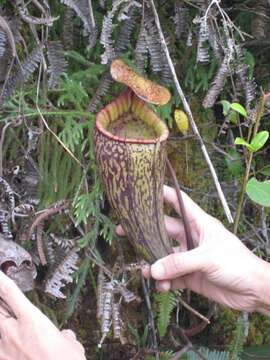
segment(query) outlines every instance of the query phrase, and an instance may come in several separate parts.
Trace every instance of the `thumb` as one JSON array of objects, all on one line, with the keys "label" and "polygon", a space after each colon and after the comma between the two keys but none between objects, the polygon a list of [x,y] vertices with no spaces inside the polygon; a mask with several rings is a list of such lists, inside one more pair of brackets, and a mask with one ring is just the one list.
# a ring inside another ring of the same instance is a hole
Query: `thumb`
[{"label": "thumb", "polygon": [[206,249],[202,246],[189,251],[176,253],[167,256],[155,262],[151,267],[151,273],[152,277],[156,280],[168,280],[183,276],[198,271],[204,271],[209,263]]}]

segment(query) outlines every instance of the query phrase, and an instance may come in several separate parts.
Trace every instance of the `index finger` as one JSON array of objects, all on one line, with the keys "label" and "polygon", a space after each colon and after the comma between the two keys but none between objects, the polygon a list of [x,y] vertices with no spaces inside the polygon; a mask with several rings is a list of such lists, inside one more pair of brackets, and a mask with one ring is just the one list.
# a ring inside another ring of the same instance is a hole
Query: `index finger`
[{"label": "index finger", "polygon": [[13,280],[12,280],[1,271],[0,272],[0,296],[13,312],[17,318],[26,317],[31,315],[32,316],[35,309],[33,305],[26,297],[18,287]]},{"label": "index finger", "polygon": [[[190,222],[194,220],[197,220],[208,215],[205,211],[198,206],[185,192],[181,191],[182,196],[185,208],[185,210],[187,217],[189,221]],[[164,201],[172,206],[179,215],[181,215],[181,212],[177,194],[174,188],[164,185]]]}]

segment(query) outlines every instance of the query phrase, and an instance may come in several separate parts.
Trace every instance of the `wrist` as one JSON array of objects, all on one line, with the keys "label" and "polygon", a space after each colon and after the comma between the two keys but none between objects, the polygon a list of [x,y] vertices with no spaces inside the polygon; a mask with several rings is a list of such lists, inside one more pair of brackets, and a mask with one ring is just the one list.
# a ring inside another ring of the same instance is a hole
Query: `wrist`
[{"label": "wrist", "polygon": [[259,259],[259,263],[257,269],[257,273],[254,280],[255,290],[255,295],[257,299],[257,306],[256,311],[257,311],[266,315],[270,316],[270,264],[267,262],[263,260]]}]

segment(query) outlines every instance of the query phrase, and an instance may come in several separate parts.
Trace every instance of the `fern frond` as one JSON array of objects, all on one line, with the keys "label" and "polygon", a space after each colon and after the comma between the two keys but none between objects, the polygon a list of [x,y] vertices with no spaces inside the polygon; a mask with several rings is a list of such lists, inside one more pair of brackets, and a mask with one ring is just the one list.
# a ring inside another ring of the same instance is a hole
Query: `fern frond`
[{"label": "fern frond", "polygon": [[[210,349],[204,348],[197,349],[199,353],[196,353],[192,351],[187,352],[186,355],[187,360],[201,360],[203,356],[204,358],[208,360],[230,360],[230,354],[229,352],[221,351],[215,351],[217,350],[211,351]],[[200,353],[202,356],[199,356]]]},{"label": "fern frond", "polygon": [[134,30],[136,18],[136,10],[133,5],[133,1],[131,4],[132,6],[129,12],[129,13],[128,17],[124,20],[123,19],[123,24],[120,30],[120,32],[117,39],[116,46],[116,51],[117,55],[119,55],[127,49],[130,44],[130,40],[133,29]]},{"label": "fern frond", "polygon": [[6,199],[8,204],[9,210],[12,213],[15,207],[15,201],[14,192],[10,185],[9,184],[4,178],[0,177],[0,195],[2,195],[3,194],[5,199]]},{"label": "fern frond", "polygon": [[157,320],[157,324],[160,336],[163,337],[166,333],[168,325],[169,325],[171,314],[177,303],[177,301],[176,297],[174,293],[170,291],[171,292],[164,293],[160,293],[155,295],[155,300],[158,306],[157,315],[158,313]]},{"label": "fern frond", "polygon": [[188,9],[183,3],[178,0],[175,3],[175,14],[174,18],[175,26],[175,34],[177,39],[179,40],[182,36],[183,35],[187,33],[188,29],[187,21],[188,15]]},{"label": "fern frond", "polygon": [[91,33],[92,28],[91,25],[89,18],[89,8],[88,4],[85,3],[85,0],[60,0],[61,3],[71,8],[83,22],[84,28],[87,32],[87,33]]},{"label": "fern frond", "polygon": [[11,96],[14,92],[16,88],[19,83],[25,83],[34,72],[37,68],[39,64],[41,61],[43,55],[41,47],[36,47],[29,56],[28,56],[24,62],[18,70],[16,74],[9,78],[6,85],[5,89],[3,91],[3,99],[5,99]]},{"label": "fern frond", "polygon": [[199,31],[198,37],[197,52],[197,62],[206,63],[210,62],[209,61],[209,53],[207,48],[206,47],[206,42],[208,42],[209,36],[209,32],[208,25],[203,16],[200,20]]},{"label": "fern frond", "polygon": [[10,228],[7,215],[8,215],[6,211],[0,210],[0,234],[5,238],[3,239],[9,240],[13,240],[13,236],[10,230]]},{"label": "fern frond", "polygon": [[144,25],[144,22],[142,22],[135,49],[135,61],[138,68],[140,70],[143,72],[144,72],[145,68],[146,60],[147,62],[148,51],[146,37],[146,33]]},{"label": "fern frond", "polygon": [[47,51],[49,63],[49,67],[48,71],[50,76],[48,82],[49,88],[55,88],[58,86],[61,75],[63,75],[66,71],[67,67],[67,63],[65,59],[65,56],[63,47],[60,41],[52,41],[54,42],[49,42],[47,46]]},{"label": "fern frond", "polygon": [[54,296],[58,298],[65,298],[65,295],[59,290],[67,284],[67,283],[71,283],[73,280],[71,276],[73,272],[77,270],[77,265],[79,258],[78,253],[77,255],[78,249],[74,248],[68,252],[68,253],[55,270],[51,278],[46,281],[45,288],[45,292],[49,293]]},{"label": "fern frond", "polygon": [[203,104],[204,108],[210,108],[213,106],[222,90],[225,84],[226,79],[229,74],[229,59],[227,55],[226,54],[220,66],[208,91],[203,101]]},{"label": "fern frond", "polygon": [[236,62],[236,75],[238,78],[241,85],[241,87],[245,95],[245,105],[248,112],[250,111],[252,102],[256,97],[256,84],[254,80],[255,79],[249,80],[248,77],[248,67],[245,63],[243,54],[242,50],[240,46],[236,46],[236,55],[237,53]]},{"label": "fern frond", "polygon": [[155,20],[152,12],[146,5],[145,10],[144,21],[147,46],[150,54],[150,61],[153,72],[158,73],[162,71],[163,67],[163,50],[160,43],[158,31],[155,24]]},{"label": "fern frond", "polygon": [[73,18],[75,14],[73,10],[72,9],[67,7],[65,10],[63,18],[62,31],[61,39],[65,49],[72,49],[74,46],[74,40],[73,35],[74,37],[74,29]]},{"label": "fern frond", "polygon": [[236,327],[233,333],[234,335],[233,340],[229,347],[230,355],[230,360],[237,360],[239,355],[243,352],[243,349],[246,338],[244,331],[244,321],[242,316],[240,315],[238,318],[237,322]]},{"label": "fern frond", "polygon": [[16,4],[19,14],[23,21],[24,21],[27,23],[34,25],[43,25],[52,26],[53,22],[58,19],[56,18],[48,17],[44,17],[38,18],[30,15],[26,5],[23,0],[15,0]]},{"label": "fern frond", "polygon": [[101,101],[102,97],[106,95],[108,92],[113,82],[112,78],[109,72],[105,72],[101,79],[98,87],[88,106],[87,111],[92,112],[96,112],[97,109]]},{"label": "fern frond", "polygon": [[0,30],[0,58],[2,57],[6,50],[6,45],[7,41],[6,36],[4,32]]}]

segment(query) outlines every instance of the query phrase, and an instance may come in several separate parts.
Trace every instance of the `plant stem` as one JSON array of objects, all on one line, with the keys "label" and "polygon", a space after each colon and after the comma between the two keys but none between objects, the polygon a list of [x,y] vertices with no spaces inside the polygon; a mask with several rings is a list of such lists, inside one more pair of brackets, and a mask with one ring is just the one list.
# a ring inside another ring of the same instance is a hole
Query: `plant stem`
[{"label": "plant stem", "polygon": [[[237,232],[241,215],[244,197],[246,189],[246,188],[249,178],[251,167],[253,156],[253,152],[248,151],[248,156],[245,174],[243,180],[238,203],[234,222],[234,234],[237,234]],[[259,127],[261,118],[263,114],[265,102],[265,98],[263,94],[259,102],[258,107],[256,114],[254,128],[253,127],[253,138],[257,134]],[[252,140],[249,135],[248,139],[249,143]],[[251,135],[252,131],[248,131]]]},{"label": "plant stem", "polygon": [[172,61],[170,55],[162,30],[158,14],[153,0],[149,0],[154,14],[155,22],[157,28],[159,33],[161,44],[168,62],[177,91],[182,101],[184,109],[188,116],[191,127],[198,140],[203,154],[211,173],[213,179],[221,202],[225,213],[229,222],[229,223],[233,223],[233,219],[227,202],[221,187],[214,167],[208,153],[205,145],[199,131],[192,114],[191,109],[188,103],[178,80],[176,72]]}]

